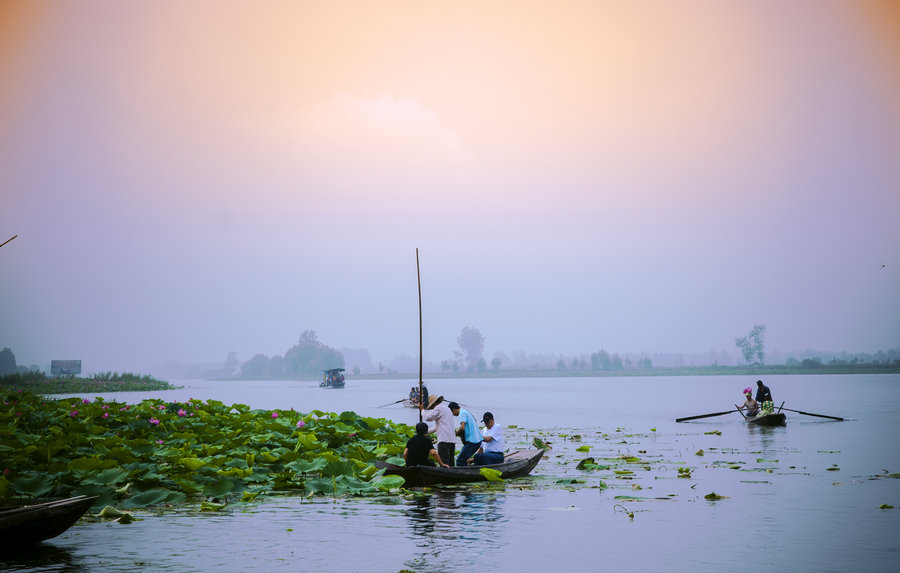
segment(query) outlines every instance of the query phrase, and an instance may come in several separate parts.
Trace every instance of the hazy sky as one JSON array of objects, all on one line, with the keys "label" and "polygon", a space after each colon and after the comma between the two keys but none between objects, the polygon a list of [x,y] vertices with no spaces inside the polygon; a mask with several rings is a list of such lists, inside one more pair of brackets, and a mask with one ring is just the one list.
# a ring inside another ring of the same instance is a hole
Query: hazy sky
[{"label": "hazy sky", "polygon": [[433,2],[5,1],[0,4],[0,240],[19,235],[0,250],[0,347],[11,347],[21,365],[81,357],[86,371],[121,370],[151,372],[166,361],[223,361],[226,353],[280,355],[308,328],[330,347],[368,348],[375,362],[419,352],[415,248],[420,248],[426,360],[450,358],[462,326],[476,326],[486,338],[485,351],[556,353],[735,350],[734,339],[764,322],[770,349],[872,351],[900,346],[900,4],[887,0]]}]

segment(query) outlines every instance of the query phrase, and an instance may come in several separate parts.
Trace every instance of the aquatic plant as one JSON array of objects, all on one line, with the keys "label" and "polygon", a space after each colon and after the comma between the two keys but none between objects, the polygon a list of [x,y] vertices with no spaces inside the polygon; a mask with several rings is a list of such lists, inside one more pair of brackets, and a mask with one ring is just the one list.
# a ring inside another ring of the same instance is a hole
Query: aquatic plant
[{"label": "aquatic plant", "polygon": [[89,404],[79,399],[48,399],[29,392],[0,388],[0,451],[5,472],[0,478],[0,498],[50,496],[98,495],[97,506],[120,504],[125,507],[180,503],[192,500],[254,499],[259,493],[295,493],[305,495],[365,495],[397,489],[403,478],[385,475],[374,467],[375,459],[399,455],[412,432],[410,427],[381,419],[362,417],[352,412],[328,413],[316,410],[304,415],[290,410],[253,410],[242,404],[227,405],[215,400],[168,404],[155,398],[131,406],[97,399]]}]

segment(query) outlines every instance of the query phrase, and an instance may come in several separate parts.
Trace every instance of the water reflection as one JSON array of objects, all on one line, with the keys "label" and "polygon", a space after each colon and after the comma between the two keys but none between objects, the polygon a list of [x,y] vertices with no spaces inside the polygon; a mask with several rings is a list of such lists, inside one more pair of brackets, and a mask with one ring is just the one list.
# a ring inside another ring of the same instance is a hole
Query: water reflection
[{"label": "water reflection", "polygon": [[501,542],[503,525],[507,520],[504,510],[505,496],[503,490],[493,491],[477,490],[467,487],[463,489],[435,489],[431,493],[418,496],[412,501],[405,512],[410,525],[408,536],[419,550],[418,554],[407,561],[406,566],[417,571],[446,571],[456,566],[463,557],[468,563],[479,554],[489,554],[497,549]]},{"label": "water reflection", "polygon": [[27,546],[12,550],[5,550],[0,556],[0,571],[6,572],[21,571],[66,572],[80,572],[88,570],[79,561],[77,557],[68,549],[50,544],[40,543],[33,545]]}]

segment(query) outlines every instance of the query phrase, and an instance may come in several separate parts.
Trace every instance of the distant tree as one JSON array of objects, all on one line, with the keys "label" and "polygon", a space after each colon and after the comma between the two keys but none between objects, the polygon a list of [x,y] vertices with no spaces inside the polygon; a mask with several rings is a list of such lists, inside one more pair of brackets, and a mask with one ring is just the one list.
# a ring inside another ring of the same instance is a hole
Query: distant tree
[{"label": "distant tree", "polygon": [[298,344],[308,344],[316,346],[321,344],[316,334],[313,330],[304,330],[300,335],[298,340]]},{"label": "distant tree", "polygon": [[17,367],[15,355],[10,348],[3,348],[0,352],[0,376],[4,375],[17,374]]},{"label": "distant tree", "polygon": [[496,370],[495,371],[499,369],[502,363],[502,359],[497,356],[496,356],[492,359],[491,364],[492,370]]},{"label": "distant tree", "polygon": [[556,366],[558,370],[565,370],[566,368],[566,364],[565,360],[561,359],[560,358],[557,362]]},{"label": "distant tree", "polygon": [[652,360],[648,357],[644,357],[638,360],[638,367],[644,369],[651,369],[652,367]]},{"label": "distant tree", "polygon": [[487,363],[486,361],[482,356],[478,361],[476,365],[476,370],[479,372],[485,372],[487,369]]},{"label": "distant tree", "polygon": [[284,355],[284,376],[305,376],[318,375],[322,370],[343,367],[345,363],[343,355],[338,351],[321,343],[313,330],[306,330],[301,333],[297,344],[286,351]]},{"label": "distant tree", "polygon": [[764,365],[764,341],[766,325],[755,325],[747,336],[736,338],[735,343],[742,353],[745,361],[749,365],[755,364]]},{"label": "distant tree", "polygon": [[266,356],[262,354],[257,354],[249,360],[241,365],[241,375],[245,378],[266,378],[270,376],[270,366],[271,360]]},{"label": "distant tree", "polygon": [[610,370],[620,370],[624,369],[622,357],[617,353],[616,353],[611,356],[610,363]]},{"label": "distant tree", "polygon": [[441,363],[441,371],[444,373],[450,370],[451,368],[451,362],[448,360],[443,360]]},{"label": "distant tree", "polygon": [[611,363],[611,358],[608,352],[602,349],[596,353],[592,353],[590,357],[591,359],[592,368],[596,370],[606,370],[610,369]]},{"label": "distant tree", "polygon": [[484,344],[484,338],[476,327],[463,327],[457,341],[465,357],[465,361],[468,366],[475,366],[482,357]]},{"label": "distant tree", "polygon": [[816,369],[821,368],[822,364],[821,359],[817,357],[815,358],[811,358],[803,359],[800,363],[800,367],[806,369]]},{"label": "distant tree", "polygon": [[275,355],[271,357],[269,365],[269,370],[270,376],[275,378],[279,378],[284,376],[284,360],[282,356],[279,355]]},{"label": "distant tree", "polygon": [[229,377],[234,375],[237,373],[240,366],[240,362],[235,351],[228,352],[228,354],[222,368],[221,373],[222,377]]}]

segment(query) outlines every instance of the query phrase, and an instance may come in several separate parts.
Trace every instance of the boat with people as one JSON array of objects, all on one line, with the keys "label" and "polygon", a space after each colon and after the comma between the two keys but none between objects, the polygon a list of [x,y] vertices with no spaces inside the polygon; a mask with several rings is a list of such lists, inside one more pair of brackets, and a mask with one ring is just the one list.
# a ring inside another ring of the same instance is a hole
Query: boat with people
[{"label": "boat with people", "polygon": [[25,506],[0,508],[0,547],[10,550],[22,545],[35,543],[58,536],[76,523],[93,504],[97,496],[81,496]]},{"label": "boat with people", "polygon": [[421,465],[409,467],[382,462],[376,462],[376,467],[385,469],[385,475],[397,475],[403,477],[405,481],[405,487],[422,487],[440,485],[448,485],[488,481],[488,477],[481,470],[486,468],[498,471],[501,479],[517,478],[529,475],[545,453],[545,449],[532,449],[530,450],[517,450],[506,454],[502,463],[477,466],[473,465],[444,468],[436,466],[425,466]]},{"label": "boat with people", "polygon": [[429,396],[427,386],[422,386],[421,399],[418,386],[413,386],[410,390],[408,397],[401,400],[402,404],[406,407],[413,408],[418,408],[420,403],[427,404]]},{"label": "boat with people", "polygon": [[345,379],[343,373],[345,369],[343,368],[334,368],[336,369],[323,370],[323,379],[319,386],[329,388],[343,388],[345,385]]}]

